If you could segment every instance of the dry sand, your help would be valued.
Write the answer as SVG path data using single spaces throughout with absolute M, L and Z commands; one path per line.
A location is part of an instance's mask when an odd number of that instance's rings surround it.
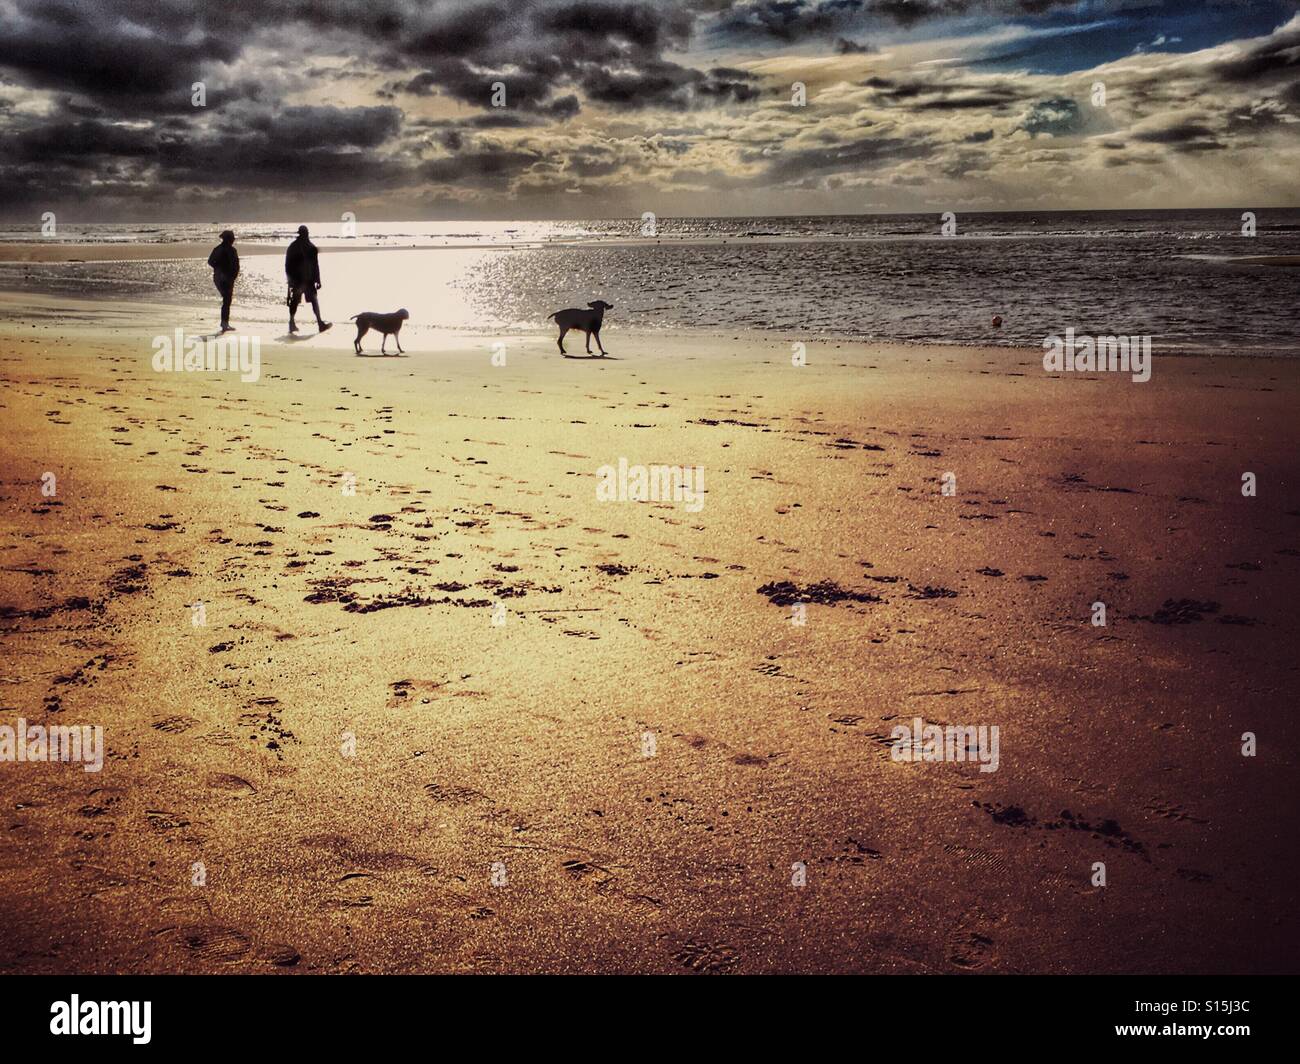
M 291 346 L 265 339 L 261 381 L 152 371 L 150 340 L 176 321 L 22 298 L 0 302 L 3 393 L 0 722 L 102 723 L 110 755 L 99 775 L 72 765 L 0 764 L 0 971 L 1238 972 L 1295 969 L 1295 607 L 1300 559 L 1295 416 L 1300 380 L 1296 361 L 1157 359 L 1150 384 L 1104 375 L 1046 377 L 1038 352 L 813 344 L 799 369 L 782 339 L 607 335 L 608 361 L 560 360 L 550 336 L 507 338 L 507 366 L 492 366 L 488 338 L 404 335 L 408 359 L 354 359 L 347 328 Z M 891 727 L 911 719 L 1001 727 L 1000 769 L 892 761 Z M 596 468 L 619 460 L 705 466 L 706 505 L 596 502 Z M 800 628 L 780 591 L 813 600 Z M 1242 472 L 1258 475 L 1258 498 L 1241 496 Z M 1245 731 L 1259 736 L 1259 756 L 1241 756 Z M 1093 602 L 1107 603 L 1107 627 L 1090 624 Z M 57 497 L 41 497 L 44 472 L 57 474 Z M 807 886 L 791 886 L 793 863 L 806 863 Z

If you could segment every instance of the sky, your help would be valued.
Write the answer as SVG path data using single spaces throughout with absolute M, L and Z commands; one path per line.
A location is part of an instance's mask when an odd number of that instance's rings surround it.
M 72 222 L 327 219 L 347 211 L 371 220 L 726 215 L 1300 205 L 1300 1 L 1030 0 L 483 0 L 0 0 L 0 217 L 37 220 L 47 209 Z

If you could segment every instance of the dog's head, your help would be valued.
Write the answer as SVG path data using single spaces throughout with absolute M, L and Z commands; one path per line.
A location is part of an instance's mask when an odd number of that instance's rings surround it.
M 403 308 L 397 312 L 396 316 L 403 320 L 409 319 L 409 312 Z
M 588 303 L 588 307 L 594 310 L 609 310 L 614 309 L 614 306 L 601 300 L 596 300 Z

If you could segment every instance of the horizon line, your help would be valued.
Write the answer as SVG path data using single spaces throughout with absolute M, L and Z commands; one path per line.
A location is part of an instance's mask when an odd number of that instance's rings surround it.
M 671 219 L 826 218 L 908 217 L 952 211 L 957 214 L 974 215 L 1016 214 L 1025 215 L 1064 214 L 1100 214 L 1181 213 L 1249 210 L 1253 211 L 1300 210 L 1300 203 L 1288 205 L 1254 205 L 1239 203 L 1204 207 L 1143 207 L 1000 209 L 972 209 L 943 207 L 918 210 L 845 212 L 787 213 L 683 214 L 654 212 L 657 220 Z M 394 217 L 375 217 L 357 218 L 357 224 L 513 222 L 540 223 L 550 222 L 641 221 L 642 215 L 625 214 L 552 217 L 491 216 L 438 218 Z M 230 219 L 213 221 L 174 219 L 160 220 L 156 219 L 131 219 L 97 222 L 60 219 L 59 225 L 232 225 Z M 255 225 L 277 224 L 338 225 L 339 218 L 297 218 L 292 222 L 281 219 L 246 219 L 232 223 Z M 25 224 L 40 226 L 42 220 L 18 219 L 0 217 L 0 225 Z

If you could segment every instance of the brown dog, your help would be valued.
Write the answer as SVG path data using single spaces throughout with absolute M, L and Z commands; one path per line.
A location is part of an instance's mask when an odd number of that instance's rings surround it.
M 577 329 L 586 333 L 586 351 L 589 355 L 591 339 L 594 334 L 601 356 L 607 355 L 599 336 L 604 311 L 614 309 L 613 305 L 600 300 L 588 302 L 588 310 L 572 308 L 557 311 L 547 317 L 555 320 L 560 329 L 557 343 L 562 354 L 567 354 L 563 345 L 563 338 L 569 329 Z
M 371 312 L 365 312 L 352 316 L 352 320 L 356 320 L 358 332 L 353 344 L 358 355 L 362 354 L 361 339 L 372 328 L 382 333 L 381 354 L 386 354 L 386 342 L 389 335 L 394 336 L 399 353 L 405 353 L 400 345 L 399 335 L 403 322 L 409 318 L 409 313 L 405 308 L 395 312 L 386 314 Z

